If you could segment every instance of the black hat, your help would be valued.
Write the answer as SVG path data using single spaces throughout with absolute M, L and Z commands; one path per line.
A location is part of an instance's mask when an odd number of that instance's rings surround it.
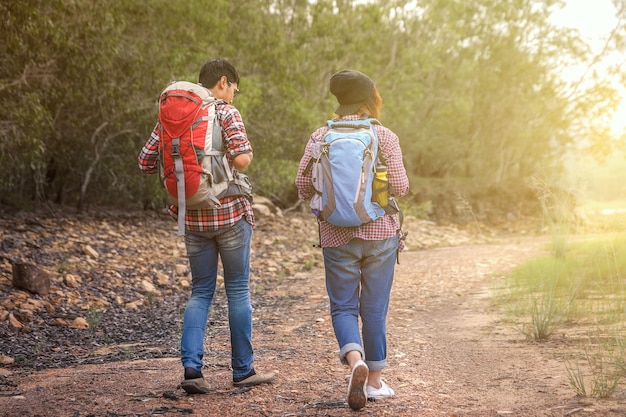
M 335 113 L 342 116 L 356 113 L 363 104 L 370 98 L 374 91 L 374 83 L 367 75 L 355 70 L 341 70 L 333 75 L 330 80 L 330 91 L 337 99 L 339 105 L 335 111 Z

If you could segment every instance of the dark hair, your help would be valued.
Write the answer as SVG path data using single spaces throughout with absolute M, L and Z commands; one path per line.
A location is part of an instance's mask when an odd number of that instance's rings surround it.
M 362 114 L 367 114 L 369 117 L 378 118 L 380 117 L 380 111 L 382 107 L 382 98 L 377 88 L 374 88 L 374 91 L 368 99 L 360 109 L 359 112 Z
M 226 76 L 229 82 L 239 84 L 240 78 L 236 68 L 226 59 L 214 59 L 208 61 L 201 67 L 199 75 L 199 83 L 207 88 L 213 88 L 221 78 L 222 76 Z

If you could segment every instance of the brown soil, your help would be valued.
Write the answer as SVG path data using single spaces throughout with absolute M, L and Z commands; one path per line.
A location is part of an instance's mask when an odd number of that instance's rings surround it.
M 328 311 L 320 252 L 309 247 L 316 238 L 315 223 L 296 215 L 273 224 L 260 221 L 255 234 L 252 288 L 254 309 L 256 368 L 278 371 L 274 384 L 242 389 L 232 387 L 229 366 L 229 344 L 223 291 L 218 293 L 206 342 L 205 375 L 214 390 L 206 395 L 187 396 L 178 386 L 183 372 L 176 354 L 181 318 L 175 313 L 183 304 L 188 291 L 162 285 L 159 300 L 150 299 L 138 311 L 107 304 L 97 330 L 74 330 L 48 325 L 55 313 L 42 312 L 25 325 L 29 331 L 16 331 L 5 322 L 1 328 L 0 354 L 21 359 L 0 369 L 0 416 L 108 416 L 196 415 L 201 416 L 536 416 L 626 416 L 625 396 L 620 390 L 610 399 L 578 398 L 569 384 L 562 354 L 568 343 L 559 337 L 542 344 L 531 343 L 503 319 L 488 297 L 502 275 L 545 250 L 545 238 L 502 238 L 483 243 L 402 252 L 397 268 L 388 321 L 388 366 L 383 377 L 396 392 L 394 399 L 370 402 L 359 412 L 350 411 L 345 400 L 348 371 L 340 363 Z M 94 296 L 107 274 L 91 280 L 97 267 L 112 263 L 125 281 L 149 275 L 155 269 L 169 271 L 182 257 L 173 222 L 160 216 L 145 222 L 119 215 L 116 219 L 38 220 L 39 225 L 53 237 L 58 226 L 66 238 L 78 235 L 85 244 L 87 227 L 107 223 L 108 237 L 100 235 L 98 250 L 106 253 L 106 243 L 121 235 L 134 243 L 89 268 L 75 267 L 74 273 L 85 276 L 81 290 L 65 289 L 61 272 L 53 282 L 57 295 L 79 291 L 82 299 Z M 13 255 L 28 251 L 7 244 L 7 239 L 20 240 L 31 229 L 32 221 L 4 218 L 3 248 Z M 0 287 L 2 297 L 14 296 L 5 267 Z M 132 264 L 140 273 L 128 275 L 124 262 Z M 73 311 L 68 301 L 63 312 L 69 319 Z M 102 292 L 101 298 L 112 297 L 110 289 Z M 49 252 L 39 243 L 39 255 Z M 120 282 L 118 292 L 130 291 Z M 59 262 L 51 257 L 49 270 Z M 130 250 L 141 246 L 140 256 Z M 174 253 L 171 259 L 162 253 Z

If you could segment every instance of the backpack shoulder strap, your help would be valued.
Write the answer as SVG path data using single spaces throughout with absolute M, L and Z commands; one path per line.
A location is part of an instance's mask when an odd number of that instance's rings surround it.
M 361 128 L 365 129 L 371 127 L 371 123 L 367 120 L 338 120 L 334 119 L 332 120 L 328 120 L 327 123 L 328 128 Z
M 217 108 L 217 103 L 215 106 L 215 117 L 213 125 L 212 142 L 212 149 L 219 151 L 224 151 L 224 145 L 222 135 L 222 131 L 219 119 Z

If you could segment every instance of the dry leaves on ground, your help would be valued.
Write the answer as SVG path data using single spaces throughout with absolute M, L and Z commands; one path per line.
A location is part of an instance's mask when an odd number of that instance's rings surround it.
M 609 401 L 577 399 L 568 385 L 558 346 L 529 344 L 517 331 L 502 323 L 487 299 L 493 279 L 543 250 L 543 242 L 536 239 L 476 239 L 468 233 L 408 219 L 409 250 L 400 256 L 389 314 L 389 367 L 383 376 L 397 394 L 393 400 L 371 402 L 357 414 L 347 407 L 345 396 L 348 372 L 339 362 L 325 292 L 321 253 L 313 245 L 318 240 L 314 221 L 308 215 L 292 214 L 271 219 L 261 218 L 254 234 L 252 282 L 256 365 L 261 369 L 277 369 L 278 377 L 275 384 L 242 389 L 231 386 L 228 330 L 225 297 L 221 286 L 216 295 L 206 340 L 205 373 L 214 391 L 204 396 L 188 396 L 178 386 L 182 374 L 178 357 L 181 315 L 188 292 L 189 276 L 182 243 L 175 235 L 174 221 L 156 213 L 93 213 L 77 217 L 57 215 L 46 217 L 18 214 L 0 219 L 0 247 L 10 257 L 21 257 L 42 267 L 52 276 L 51 291 L 47 296 L 36 296 L 10 288 L 11 263 L 0 264 L 1 311 L 11 314 L 23 327 L 15 327 L 8 317 L 0 321 L 0 353 L 4 364 L 0 369 L 0 416 L 138 416 L 163 415 L 240 416 L 580 416 L 614 416 L 626 414 L 620 393 Z M 87 328 L 72 327 L 71 323 L 80 316 L 89 324 Z

